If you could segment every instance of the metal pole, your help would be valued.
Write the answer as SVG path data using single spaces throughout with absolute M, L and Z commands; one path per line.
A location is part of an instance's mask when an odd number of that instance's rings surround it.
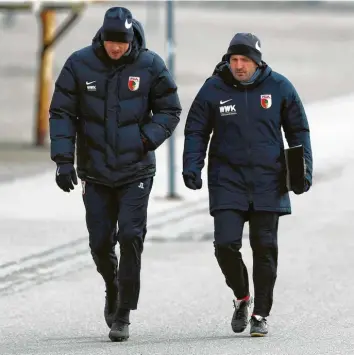
M 40 14 L 42 31 L 42 42 L 39 75 L 38 101 L 36 123 L 36 145 L 40 146 L 44 145 L 49 126 L 49 114 L 50 96 L 52 80 L 53 54 L 52 47 L 46 47 L 53 40 L 55 32 L 55 10 L 43 10 Z
M 174 76 L 174 56 L 175 52 L 174 33 L 174 7 L 173 0 L 167 0 L 167 44 L 168 58 L 167 62 L 168 68 L 173 78 Z M 176 195 L 175 186 L 175 138 L 173 134 L 168 140 L 168 144 L 169 152 L 168 156 L 169 172 L 169 185 L 168 198 L 175 199 L 179 197 Z

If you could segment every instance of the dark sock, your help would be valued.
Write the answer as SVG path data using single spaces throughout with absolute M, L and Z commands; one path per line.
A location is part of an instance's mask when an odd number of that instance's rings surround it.
M 129 324 L 129 321 L 130 309 L 126 309 L 120 308 L 117 311 L 117 320 L 123 323 Z

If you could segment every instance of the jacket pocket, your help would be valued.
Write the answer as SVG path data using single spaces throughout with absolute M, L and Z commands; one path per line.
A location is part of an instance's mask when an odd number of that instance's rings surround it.
M 144 148 L 140 132 L 140 128 L 138 124 L 130 124 L 132 125 L 122 126 L 118 129 L 117 146 L 117 150 L 118 148 L 117 154 L 125 158 L 122 160 L 131 162 L 131 163 L 140 161 L 144 155 Z

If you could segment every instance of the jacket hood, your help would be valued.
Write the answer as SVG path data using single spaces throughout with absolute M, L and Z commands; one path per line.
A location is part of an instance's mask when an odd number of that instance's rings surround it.
M 218 63 L 215 67 L 212 75 L 214 76 L 218 76 L 227 84 L 231 85 L 235 85 L 238 87 L 245 87 L 241 82 L 235 79 L 231 71 L 230 70 L 229 64 L 227 61 L 223 60 L 222 61 Z M 271 74 L 272 70 L 264 61 L 262 61 L 262 65 L 260 67 L 261 73 L 258 78 L 257 78 L 253 84 L 247 85 L 247 88 L 251 88 L 257 86 L 262 82 Z
M 132 48 L 133 52 L 137 52 L 142 49 L 146 49 L 146 43 L 144 30 L 142 25 L 138 20 L 134 19 L 133 18 L 132 23 L 133 23 L 134 37 L 132 44 Z M 102 33 L 102 26 L 97 32 L 93 38 L 92 41 L 92 45 L 94 50 L 96 50 L 103 46 L 103 43 L 101 35 Z

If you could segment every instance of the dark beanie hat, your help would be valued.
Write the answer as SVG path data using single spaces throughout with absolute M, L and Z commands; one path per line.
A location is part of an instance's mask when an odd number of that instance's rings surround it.
M 253 60 L 256 64 L 261 65 L 262 60 L 261 45 L 259 38 L 254 35 L 250 33 L 237 33 L 232 39 L 229 46 L 227 53 L 224 57 L 225 60 L 229 61 L 231 55 L 234 54 L 243 55 L 248 57 Z
M 102 38 L 104 41 L 123 42 L 127 43 L 132 42 L 134 35 L 134 31 L 132 25 L 132 16 L 131 12 L 127 9 L 123 7 L 114 7 L 107 10 L 105 14 L 102 29 Z

